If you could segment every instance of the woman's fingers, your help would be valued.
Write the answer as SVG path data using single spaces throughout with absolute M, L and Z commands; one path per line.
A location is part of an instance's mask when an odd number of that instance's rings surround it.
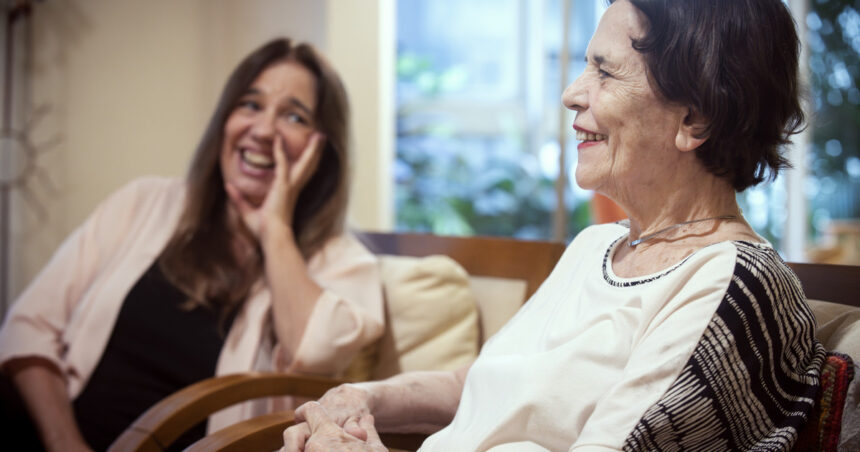
M 368 438 L 368 433 L 360 424 L 359 419 L 353 418 L 355 417 L 351 417 L 344 423 L 343 427 L 344 431 L 350 435 L 355 437 L 365 442 Z
M 367 437 L 365 440 L 368 444 L 373 445 L 384 446 L 375 428 L 374 423 L 374 419 L 372 415 L 368 414 L 363 416 L 358 420 L 358 425 L 362 430 L 366 432 Z
M 329 450 L 360 451 L 366 452 L 387 450 L 382 444 L 373 424 L 373 417 L 369 415 L 363 415 L 357 419 L 353 417 L 346 421 L 342 430 L 330 417 L 325 408 L 317 402 L 308 402 L 296 410 L 296 418 L 304 417 L 306 424 L 299 424 L 288 429 L 284 435 L 285 444 L 284 451 L 296 451 L 300 450 L 313 451 Z M 303 445 L 304 449 L 296 449 L 297 440 L 306 440 Z M 307 425 L 308 431 L 297 431 L 298 425 Z M 349 430 L 361 430 L 361 437 L 352 434 Z
M 344 425 L 347 420 L 351 418 L 359 419 L 361 415 L 369 413 L 369 408 L 367 404 L 367 399 L 368 395 L 366 391 L 349 384 L 344 384 L 329 390 L 324 395 L 319 401 L 331 418 L 339 425 Z
M 303 415 L 306 420 L 309 427 L 311 435 L 315 434 L 318 431 L 327 427 L 338 427 L 328 416 L 324 408 L 317 402 L 309 402 L 302 406 L 303 410 Z
M 305 409 L 308 404 L 313 403 L 311 402 L 306 402 L 294 410 L 294 416 L 296 421 L 299 422 L 304 422 L 307 420 L 304 415 Z M 317 403 L 319 402 L 314 402 Z
M 304 410 L 303 412 L 304 416 L 312 434 L 329 423 L 333 423 L 326 413 L 324 408 L 317 402 L 309 402 L 303 406 Z
M 282 137 L 277 136 L 274 141 L 274 146 L 273 151 L 275 163 L 275 180 L 278 182 L 286 182 L 289 174 L 291 165 L 286 155 L 284 148 L 284 141 Z
M 287 452 L 300 452 L 304 451 L 304 447 L 306 442 L 310 436 L 310 430 L 307 423 L 298 423 L 286 429 L 283 434 L 284 444 L 282 451 Z
M 290 170 L 290 180 L 293 185 L 300 189 L 304 186 L 316 169 L 319 163 L 325 139 L 321 132 L 314 132 L 299 158 Z

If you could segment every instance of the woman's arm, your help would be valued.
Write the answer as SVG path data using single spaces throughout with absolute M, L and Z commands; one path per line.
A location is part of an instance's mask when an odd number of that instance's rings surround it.
M 278 136 L 274 141 L 275 175 L 266 197 L 260 206 L 252 205 L 236 188 L 228 183 L 224 187 L 232 203 L 241 215 L 246 226 L 259 242 L 263 251 L 265 276 L 272 295 L 272 302 L 275 320 L 275 332 L 281 345 L 289 356 L 294 356 L 316 301 L 323 292 L 321 287 L 309 277 L 305 261 L 297 245 L 292 228 L 293 216 L 299 193 L 315 170 L 321 153 L 323 140 L 320 134 L 314 133 L 298 160 L 292 164 L 288 161 L 283 148 L 283 140 Z
M 291 228 L 284 228 L 274 233 L 267 234 L 263 247 L 265 254 L 265 269 L 266 279 L 271 293 L 275 330 L 279 342 L 287 355 L 294 358 L 316 303 L 324 291 L 309 275 L 306 263 L 299 251 Z M 293 364 L 298 364 L 292 359 Z
M 46 451 L 92 451 L 81 435 L 74 417 L 65 382 L 58 369 L 48 361 L 40 358 L 20 358 L 6 363 L 6 368 L 26 405 L 31 416 L 38 430 Z
M 448 425 L 452 420 L 458 408 L 467 372 L 472 363 L 453 372 L 443 371 L 425 371 L 404 373 L 382 381 L 355 384 L 360 389 L 368 392 L 368 411 L 374 416 L 377 430 L 389 432 L 408 432 L 433 433 Z M 326 408 L 324 397 L 320 402 Z
M 147 207 L 167 196 L 174 185 L 162 179 L 146 178 L 133 181 L 114 193 L 99 205 L 83 224 L 67 237 L 35 279 L 27 287 L 11 307 L 0 331 L 0 366 L 16 387 L 33 419 L 48 450 L 59 443 L 58 450 L 90 450 L 81 437 L 72 412 L 66 376 L 62 370 L 72 367 L 78 378 L 85 378 L 88 374 L 75 366 L 77 362 L 66 362 L 63 353 L 70 345 L 67 341 L 76 339 L 66 335 L 70 321 L 89 290 L 106 265 L 117 253 L 127 248 L 119 245 L 131 234 L 130 229 L 137 221 L 139 212 L 151 212 Z M 97 347 L 91 352 L 98 353 L 102 350 Z M 95 305 L 90 311 L 103 308 Z
M 71 345 L 65 343 L 67 328 L 77 309 L 106 267 L 108 262 L 115 262 L 116 255 L 127 248 L 124 241 L 133 234 L 129 230 L 139 223 L 140 212 L 148 212 L 154 201 L 160 201 L 171 193 L 170 186 L 163 179 L 145 178 L 131 182 L 101 203 L 82 225 L 75 229 L 54 253 L 50 260 L 19 296 L 8 311 L 0 332 L 0 366 L 13 359 L 38 356 L 53 362 L 57 369 L 65 369 L 61 352 Z
M 324 140 L 317 132 L 312 137 L 298 160 L 291 164 L 284 155 L 282 139 L 276 139 L 274 144 L 275 176 L 265 200 L 258 206 L 251 205 L 236 188 L 228 184 L 225 189 L 251 233 L 256 236 L 263 250 L 266 280 L 271 294 L 275 330 L 280 351 L 276 357 L 276 367 L 282 370 L 316 373 L 331 373 L 342 369 L 357 350 L 382 333 L 382 295 L 376 262 L 362 257 L 344 247 L 317 266 L 312 279 L 309 265 L 313 266 L 313 259 L 308 263 L 299 248 L 291 226 L 298 195 L 317 167 Z M 324 325 L 317 321 L 316 328 L 310 326 L 316 310 L 320 310 L 315 317 L 325 317 Z M 378 308 L 378 313 L 364 312 L 365 308 Z M 337 294 L 322 288 L 320 283 L 327 284 L 326 288 L 337 290 Z

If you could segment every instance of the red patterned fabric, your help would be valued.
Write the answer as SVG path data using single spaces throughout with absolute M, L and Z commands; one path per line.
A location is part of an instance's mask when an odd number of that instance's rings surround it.
M 800 452 L 833 452 L 837 451 L 841 427 L 841 423 L 848 387 L 854 376 L 854 368 L 852 359 L 846 355 L 834 352 L 829 352 L 822 369 L 820 387 L 813 413 L 807 425 L 800 434 L 795 451 Z

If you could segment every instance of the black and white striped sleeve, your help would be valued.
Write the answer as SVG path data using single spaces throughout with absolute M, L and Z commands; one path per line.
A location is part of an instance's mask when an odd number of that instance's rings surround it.
M 815 320 L 805 301 L 798 279 L 774 251 L 743 242 L 735 242 L 738 249 L 736 265 L 729 287 L 682 372 L 660 399 L 648 409 L 626 438 L 623 449 L 627 451 L 678 450 L 714 451 L 736 450 L 759 451 L 786 451 L 791 449 L 812 410 L 819 382 L 819 371 L 825 357 L 825 349 L 814 338 Z

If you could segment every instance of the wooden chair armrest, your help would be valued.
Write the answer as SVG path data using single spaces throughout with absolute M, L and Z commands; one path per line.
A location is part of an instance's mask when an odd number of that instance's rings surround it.
M 206 436 L 187 448 L 184 452 L 239 452 L 253 450 L 279 450 L 283 445 L 283 431 L 288 427 L 294 424 L 294 413 L 290 411 L 284 411 L 260 416 L 235 424 Z M 417 450 L 423 442 L 427 436 L 422 434 L 401 434 L 383 433 L 379 435 L 382 441 L 387 447 L 405 450 Z
M 206 436 L 185 449 L 185 452 L 210 452 L 219 451 L 223 452 L 262 451 L 271 451 L 280 449 L 283 445 L 283 433 L 286 428 L 294 424 L 294 414 L 291 410 L 263 415 L 237 423 Z
M 162 400 L 144 413 L 110 446 L 109 451 L 162 451 L 185 432 L 217 411 L 240 402 L 262 397 L 288 395 L 312 398 L 320 398 L 328 389 L 346 382 L 340 379 L 279 373 L 255 373 L 251 372 L 211 378 L 191 385 Z

